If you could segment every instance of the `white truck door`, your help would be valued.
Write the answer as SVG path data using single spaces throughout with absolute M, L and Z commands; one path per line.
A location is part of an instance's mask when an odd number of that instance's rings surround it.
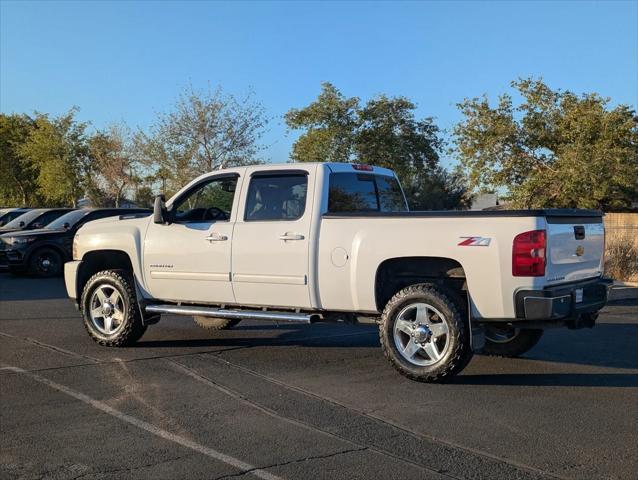
M 311 166 L 306 169 L 284 170 L 252 170 L 252 174 L 244 183 L 244 193 L 235 227 L 232 257 L 232 281 L 237 303 L 244 305 L 301 307 L 310 307 L 309 282 L 309 252 L 313 186 L 309 180 L 309 174 L 317 167 Z
M 231 280 L 231 250 L 234 222 L 237 206 L 234 206 L 239 174 L 220 174 L 205 178 L 184 191 L 172 204 L 173 220 L 171 224 L 150 224 L 145 237 L 143 262 L 147 287 L 153 297 L 165 300 L 217 303 L 235 303 Z

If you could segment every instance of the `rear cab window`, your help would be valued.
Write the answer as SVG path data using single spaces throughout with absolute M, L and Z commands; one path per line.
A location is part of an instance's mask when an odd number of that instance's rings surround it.
M 350 172 L 335 172 L 330 174 L 329 181 L 328 212 L 342 213 L 349 212 L 404 212 L 408 210 L 404 195 L 397 179 L 391 176 L 370 173 Z

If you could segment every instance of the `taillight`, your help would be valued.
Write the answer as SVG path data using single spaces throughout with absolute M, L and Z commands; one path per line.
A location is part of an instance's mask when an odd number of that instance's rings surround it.
M 522 233 L 516 236 L 513 241 L 512 258 L 512 276 L 545 276 L 546 254 L 546 234 L 545 230 L 535 230 Z
M 372 171 L 374 170 L 372 166 L 363 164 L 352 164 L 353 169 L 361 171 Z

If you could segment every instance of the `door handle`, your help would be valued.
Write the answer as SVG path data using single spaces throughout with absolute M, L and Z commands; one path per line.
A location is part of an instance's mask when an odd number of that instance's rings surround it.
M 279 236 L 279 239 L 284 241 L 293 240 L 302 240 L 305 238 L 304 235 L 292 233 L 293 232 L 287 232 L 283 234 Z
M 218 234 L 214 233 L 212 233 L 208 236 L 204 238 L 210 242 L 215 241 L 224 241 L 228 240 L 228 237 L 225 235 Z

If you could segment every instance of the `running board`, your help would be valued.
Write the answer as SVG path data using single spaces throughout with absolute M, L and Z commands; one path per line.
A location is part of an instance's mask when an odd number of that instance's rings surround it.
M 318 317 L 318 314 L 310 314 L 283 312 L 255 311 L 251 310 L 230 310 L 211 307 L 189 306 L 172 305 L 166 304 L 164 305 L 147 305 L 145 311 L 151 313 L 161 313 L 192 316 L 201 316 L 243 320 L 247 319 L 277 321 L 299 323 L 312 323 L 314 317 Z

